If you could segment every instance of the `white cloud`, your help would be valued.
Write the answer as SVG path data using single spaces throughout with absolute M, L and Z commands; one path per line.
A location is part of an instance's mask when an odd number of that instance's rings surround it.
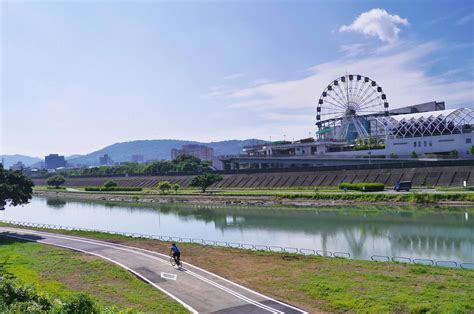
M 360 43 L 356 43 L 352 44 L 342 45 L 340 48 L 340 52 L 344 53 L 345 55 L 349 57 L 353 57 L 362 54 L 365 50 L 367 45 Z
M 459 26 L 463 25 L 467 23 L 473 19 L 474 19 L 474 13 L 473 13 L 466 15 L 460 18 L 456 23 L 456 25 L 460 25 Z
M 235 73 L 228 75 L 223 78 L 225 80 L 232 80 L 240 78 L 244 76 L 244 73 Z
M 367 36 L 377 37 L 384 42 L 392 42 L 397 40 L 400 29 L 397 25 L 408 25 L 408 20 L 404 19 L 397 15 L 390 15 L 385 9 L 373 9 L 363 13 L 353 21 L 353 23 L 349 25 L 344 25 L 340 27 L 339 32 L 354 32 L 361 33 Z
M 314 130 L 315 116 L 317 101 L 325 87 L 336 78 L 342 75 L 346 72 L 365 75 L 377 81 L 387 95 L 390 109 L 436 100 L 445 101 L 449 108 L 464 106 L 473 107 L 474 98 L 474 81 L 466 79 L 460 80 L 453 76 L 454 69 L 447 72 L 435 75 L 428 74 L 429 67 L 433 64 L 425 61 L 433 59 L 431 54 L 439 51 L 444 46 L 438 42 L 429 42 L 417 45 L 412 43 L 399 44 L 396 51 L 386 51 L 363 57 L 359 56 L 353 58 L 345 56 L 339 59 L 313 66 L 309 69 L 310 74 L 296 80 L 278 81 L 246 88 L 234 90 L 216 99 L 219 103 L 227 103 L 228 108 L 237 112 L 246 112 L 254 124 L 262 125 L 274 134 L 291 134 L 296 137 L 308 135 L 308 131 Z

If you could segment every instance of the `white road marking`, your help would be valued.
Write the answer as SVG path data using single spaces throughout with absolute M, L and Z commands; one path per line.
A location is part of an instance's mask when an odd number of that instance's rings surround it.
M 136 251 L 140 250 L 160 255 L 166 257 L 169 257 L 163 254 L 143 249 L 131 247 L 119 244 L 111 244 L 107 242 L 70 236 L 61 235 L 38 231 L 23 229 L 23 231 L 26 231 L 31 234 L 43 234 L 55 238 L 70 240 L 86 243 L 100 245 L 121 250 L 130 252 L 144 256 L 167 264 L 168 262 L 153 255 L 140 253 Z M 228 293 L 246 302 L 273 313 L 285 313 L 278 310 L 251 299 L 239 293 L 191 271 L 185 269 L 186 272 L 195 277 L 214 286 L 219 289 Z M 121 264 L 101 255 L 67 246 L 50 243 L 49 244 L 67 248 L 102 257 L 115 263 L 129 270 L 135 274 L 136 272 Z M 295 309 L 303 313 L 305 312 L 276 300 L 269 298 L 247 288 L 244 289 L 247 290 L 270 300 Z M 182 304 L 185 305 L 185 303 L 180 300 L 171 294 L 166 292 L 169 295 Z M 153 284 L 149 279 L 145 280 L 162 291 L 166 291 Z M 187 308 L 194 312 L 196 311 L 186 304 Z M 214 275 L 219 278 L 217 275 L 204 271 L 207 273 Z M 41 242 L 27 239 L 27 240 L 35 242 Z M 200 269 L 192 265 L 189 265 L 198 269 Z M 228 282 L 233 283 L 231 281 L 225 280 Z M 144 278 L 144 277 L 139 275 L 139 277 Z M 240 285 L 234 283 L 235 285 L 240 286 Z M 24 239 L 24 238 L 17 237 L 17 238 Z
M 99 254 L 91 252 L 76 248 L 70 247 L 65 245 L 55 244 L 44 242 L 42 242 L 22 237 L 10 235 L 6 235 L 6 236 L 23 240 L 39 243 L 47 244 L 65 248 L 85 253 L 86 254 L 90 254 L 102 258 L 111 262 L 123 268 L 137 276 L 147 282 L 167 295 L 182 305 L 192 313 L 195 314 L 200 313 L 183 301 L 171 293 L 160 287 L 144 276 L 130 268 L 121 263 Z
M 163 272 L 162 271 L 160 276 L 165 279 L 174 280 L 178 279 L 177 278 L 177 275 L 176 274 L 172 274 Z

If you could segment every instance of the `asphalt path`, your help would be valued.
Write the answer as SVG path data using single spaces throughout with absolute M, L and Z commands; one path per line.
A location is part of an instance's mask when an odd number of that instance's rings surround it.
M 193 313 L 306 313 L 305 311 L 285 303 L 273 299 L 188 263 L 184 263 L 181 269 L 171 266 L 169 256 L 148 250 L 101 241 L 84 238 L 9 227 L 0 227 L 0 234 L 8 237 L 62 247 L 97 256 L 112 262 L 131 272 L 143 280 L 152 285 L 180 303 Z

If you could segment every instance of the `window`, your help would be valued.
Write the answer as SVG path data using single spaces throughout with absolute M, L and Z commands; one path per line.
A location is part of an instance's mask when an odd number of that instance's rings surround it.
M 405 142 L 401 142 L 397 143 L 393 143 L 393 145 L 406 145 L 409 143 Z
M 427 147 L 427 141 L 424 141 L 424 147 Z
M 417 147 L 417 142 L 414 142 L 414 147 Z
M 471 143 L 471 138 L 466 138 L 466 143 L 469 144 Z
M 431 148 L 432 146 L 432 142 L 430 140 L 429 145 Z
M 453 139 L 444 139 L 442 140 L 437 141 L 439 142 L 451 142 L 455 140 Z

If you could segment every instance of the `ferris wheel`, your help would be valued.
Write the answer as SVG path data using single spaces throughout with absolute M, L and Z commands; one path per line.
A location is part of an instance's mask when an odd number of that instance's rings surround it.
M 373 80 L 366 76 L 351 74 L 347 74 L 338 78 L 329 84 L 320 96 L 317 107 L 316 124 L 320 133 L 330 133 L 332 139 L 346 141 L 351 141 L 358 137 L 368 138 L 370 129 L 367 117 L 377 115 L 387 115 L 389 106 L 386 96 L 383 92 L 382 88 Z

